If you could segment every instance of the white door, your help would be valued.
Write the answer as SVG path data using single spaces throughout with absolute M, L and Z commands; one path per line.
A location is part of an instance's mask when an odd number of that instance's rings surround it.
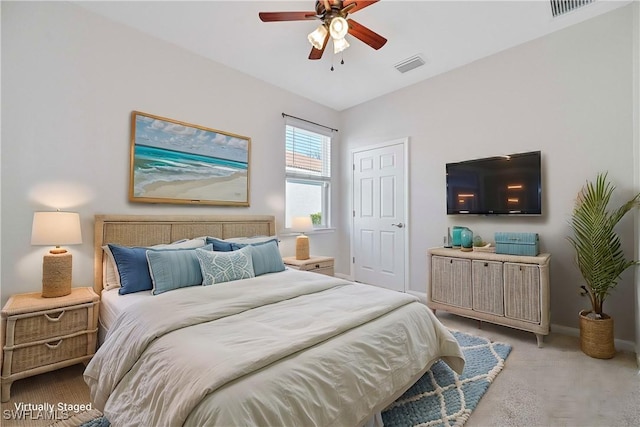
M 398 291 L 406 291 L 405 282 L 407 252 L 406 202 L 408 198 L 406 182 L 406 148 L 408 141 L 406 139 L 371 148 L 353 151 L 353 221 L 352 258 L 355 281 L 379 286 Z

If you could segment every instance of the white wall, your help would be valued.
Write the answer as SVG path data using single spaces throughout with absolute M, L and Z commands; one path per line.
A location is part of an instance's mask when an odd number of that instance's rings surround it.
M 594 178 L 599 171 L 609 171 L 609 176 L 619 191 L 615 202 L 620 202 L 632 195 L 634 184 L 632 113 L 632 23 L 631 5 L 602 16 L 489 57 L 455 70 L 344 111 L 342 115 L 342 158 L 346 159 L 353 148 L 406 136 L 410 136 L 410 258 L 411 268 L 409 289 L 424 293 L 429 272 L 425 265 L 426 248 L 441 245 L 448 226 L 465 224 L 486 240 L 492 240 L 495 231 L 526 231 L 540 233 L 542 251 L 551 253 L 551 299 L 552 323 L 577 328 L 579 309 L 590 307 L 588 300 L 577 296 L 581 278 L 573 263 L 573 252 L 565 237 L 571 232 L 568 223 L 576 194 L 586 180 Z M 510 217 L 446 216 L 445 163 L 532 150 L 543 150 L 543 217 Z M 604 309 L 615 317 L 616 338 L 635 341 L 633 276 L 629 270 L 618 288 L 606 301 Z M 624 249 L 630 257 L 634 253 L 633 222 L 630 215 L 620 226 Z M 346 202 L 350 196 L 350 164 L 343 164 L 343 194 Z M 344 238 L 342 252 L 348 252 L 349 240 Z M 343 223 L 349 225 L 348 213 L 343 209 Z
M 633 80 L 634 87 L 633 96 L 633 109 L 634 125 L 633 129 L 634 149 L 635 181 L 635 188 L 636 192 L 640 192 L 640 2 L 635 1 L 633 5 Z M 635 284 L 636 294 L 636 336 L 635 340 L 636 344 L 636 354 L 638 367 L 640 368 L 640 268 L 636 268 Z M 640 211 L 637 211 L 635 217 L 635 225 L 636 247 L 634 259 L 640 259 Z
M 284 123 L 281 112 L 313 120 L 336 128 L 340 117 L 335 111 L 123 26 L 106 20 L 75 5 L 64 2 L 2 2 L 2 155 L 1 159 L 2 233 L 2 305 L 12 293 L 41 290 L 41 258 L 50 248 L 29 246 L 33 211 L 58 209 L 79 211 L 82 220 L 83 244 L 69 248 L 73 256 L 73 286 L 92 286 L 93 215 L 100 213 L 147 214 L 275 214 L 279 228 L 284 224 Z M 250 208 L 133 204 L 127 201 L 129 178 L 130 114 L 132 109 L 251 137 L 251 204 Z M 317 254 L 334 254 L 337 250 L 338 233 L 312 235 L 312 251 Z M 294 237 L 282 237 L 283 255 L 293 255 L 295 246 Z M 337 170 L 340 164 L 335 150 Z

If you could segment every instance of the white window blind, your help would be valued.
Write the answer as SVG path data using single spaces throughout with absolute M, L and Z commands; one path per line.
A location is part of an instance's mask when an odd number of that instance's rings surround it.
M 329 179 L 331 176 L 331 162 L 330 137 L 289 125 L 286 125 L 286 159 L 287 175 L 294 176 L 301 178 L 320 178 Z

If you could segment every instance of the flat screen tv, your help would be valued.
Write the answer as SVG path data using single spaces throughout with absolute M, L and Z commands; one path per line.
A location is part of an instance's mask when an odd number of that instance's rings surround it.
M 447 214 L 509 215 L 541 215 L 542 211 L 541 200 L 541 151 L 536 151 L 446 164 L 447 206 Z

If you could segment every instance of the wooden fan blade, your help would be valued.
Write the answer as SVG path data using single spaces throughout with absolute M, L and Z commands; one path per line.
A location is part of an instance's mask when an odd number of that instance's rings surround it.
M 371 0 L 367 1 L 355 0 L 345 0 L 343 3 L 343 11 L 347 8 L 346 13 L 353 13 L 357 11 L 373 4 L 380 0 Z
M 322 48 L 321 49 L 317 49 L 313 46 L 312 49 L 309 55 L 309 59 L 312 60 L 317 60 L 321 58 L 326 47 L 329 39 L 329 34 L 327 33 L 323 42 Z
M 311 11 L 309 12 L 259 12 L 259 18 L 264 22 L 292 21 L 302 20 L 306 20 L 317 19 L 315 11 Z
M 358 23 L 352 19 L 348 19 L 349 28 L 348 33 L 362 41 L 377 50 L 386 44 L 387 40 L 383 37 L 364 26 Z

